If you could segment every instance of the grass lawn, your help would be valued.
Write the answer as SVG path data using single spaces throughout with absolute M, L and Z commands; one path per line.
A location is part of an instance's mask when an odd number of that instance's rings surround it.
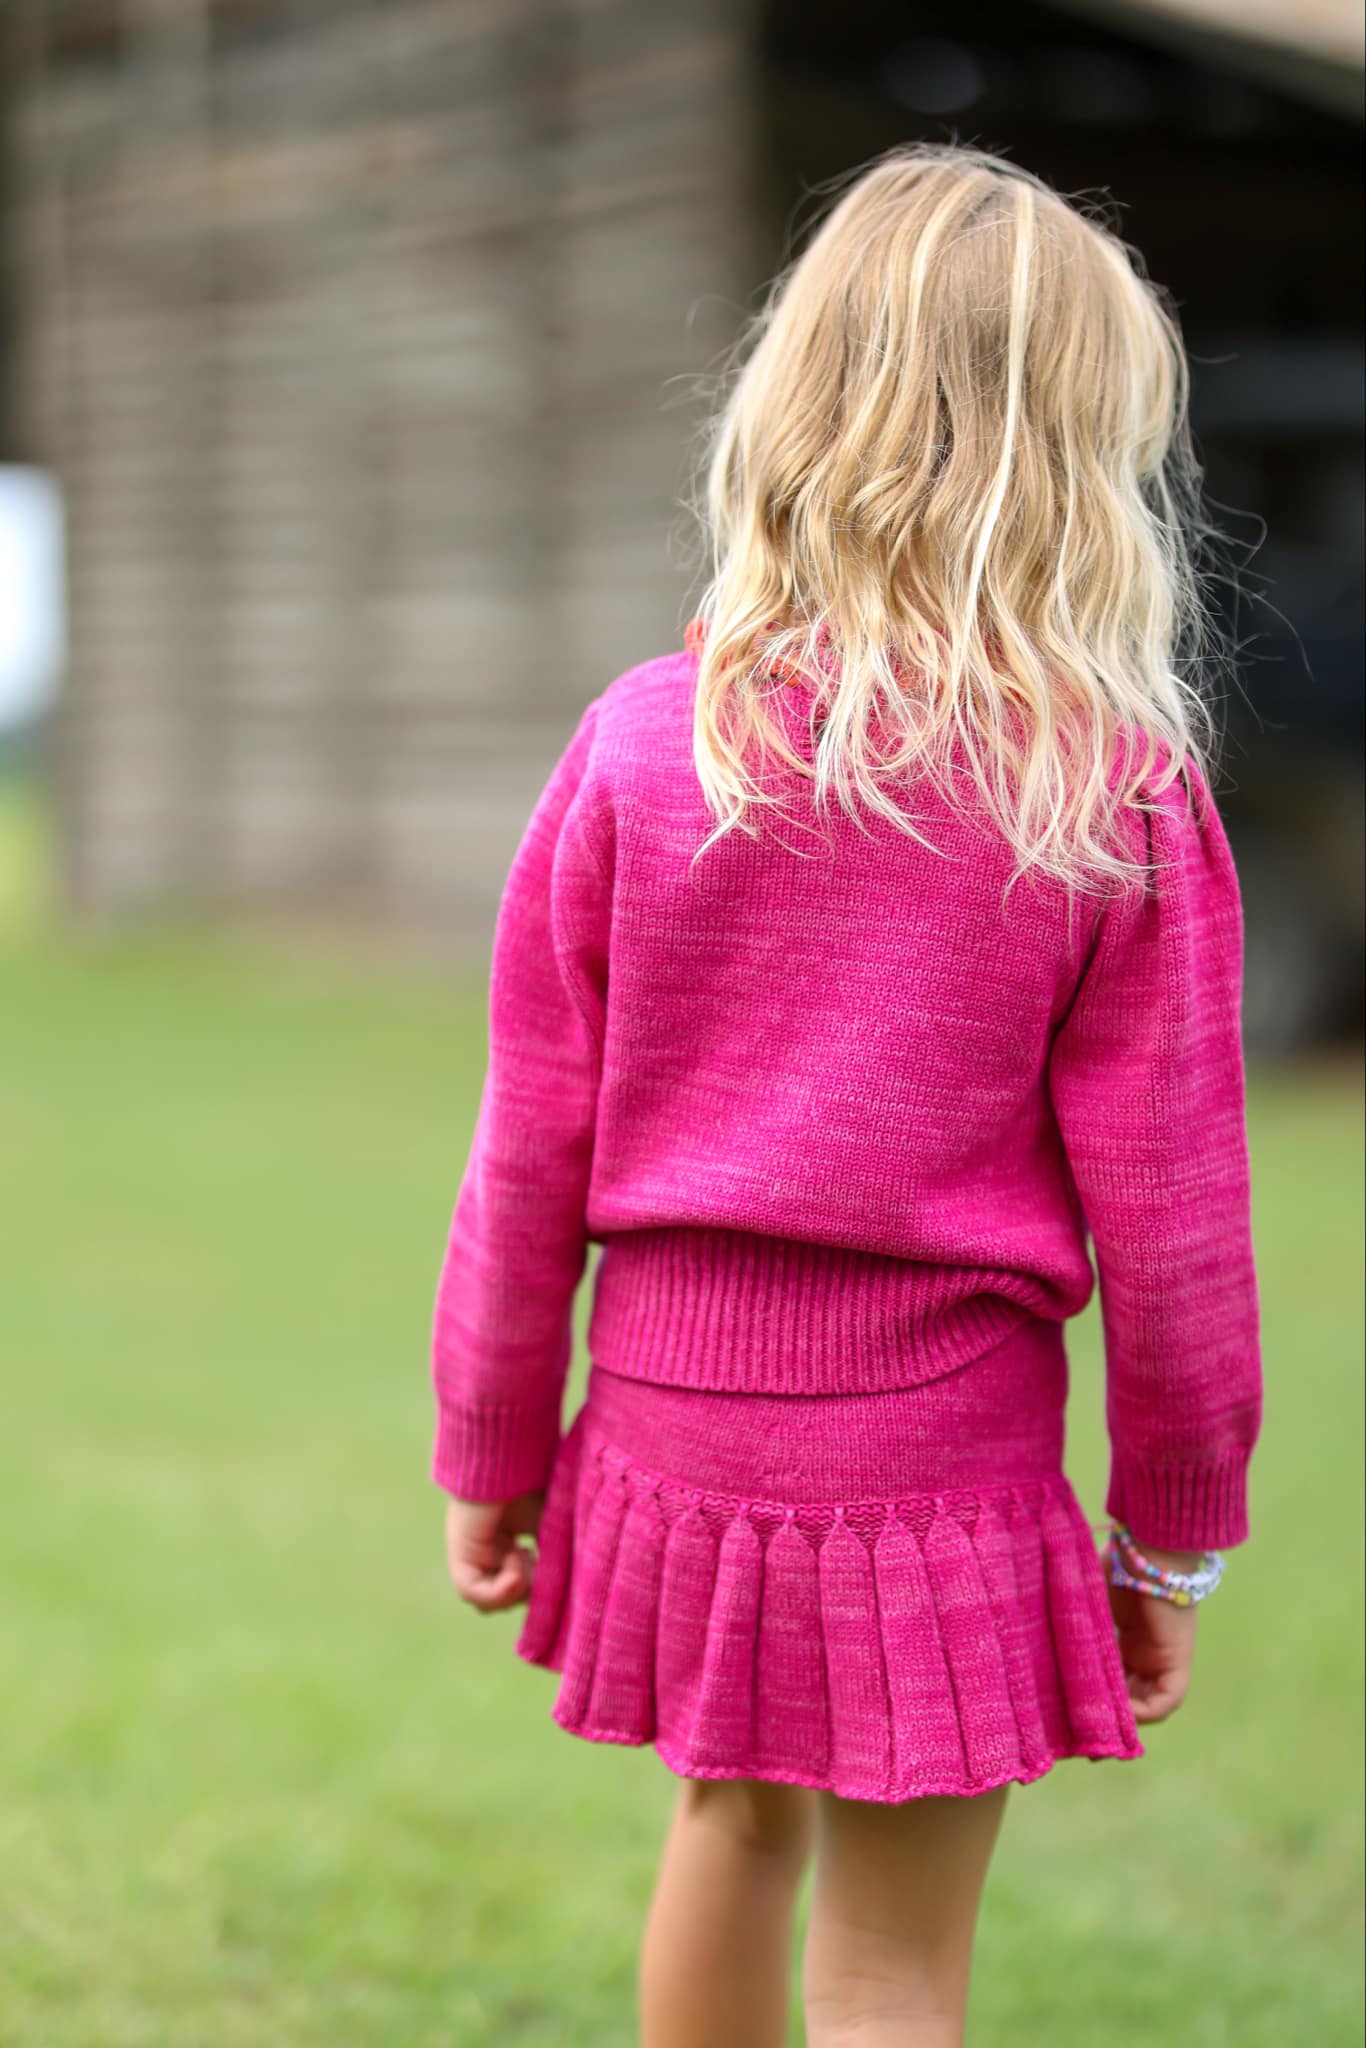
M 268 942 L 178 934 L 57 941 L 4 870 L 0 851 L 0 1103 L 6 1426 L 0 1436 L 0 2044 L 14 2048 L 627 2048 L 636 1937 L 671 1784 L 654 1755 L 578 1744 L 548 1720 L 555 1680 L 514 1660 L 511 1623 L 460 1610 L 443 1582 L 439 1497 L 427 1480 L 426 1318 L 482 1070 L 483 988 L 412 966 L 357 964 Z M 1267 1355 L 1267 1418 L 1253 1471 L 1252 1534 L 1204 1616 L 1193 1695 L 1137 1763 L 1071 1761 L 1013 1795 L 984 1908 L 972 2005 L 974 2048 L 1344 2048 L 1360 2039 L 1360 1086 L 1350 1062 L 1253 1077 L 1255 1168 Z M 1101 1372 L 1094 1312 L 1074 1328 L 1070 1470 L 1091 1518 L 1102 1518 Z

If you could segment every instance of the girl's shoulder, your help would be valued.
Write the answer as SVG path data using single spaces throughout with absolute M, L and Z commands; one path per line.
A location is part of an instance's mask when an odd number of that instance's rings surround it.
M 696 678 L 696 659 L 686 649 L 654 656 L 617 675 L 588 706 L 583 720 L 591 735 L 591 763 L 597 779 L 608 781 L 624 776 L 631 780 L 637 770 L 659 774 L 679 772 L 691 760 L 693 695 Z
M 1107 775 L 1109 787 L 1125 806 L 1139 813 L 1159 809 L 1172 821 L 1185 820 L 1200 827 L 1215 804 L 1207 769 L 1193 749 L 1184 751 L 1179 759 L 1171 743 L 1162 736 L 1153 736 L 1127 723 L 1116 730 L 1111 747 Z
M 1116 818 L 1122 850 L 1137 872 L 1131 876 L 1139 888 L 1122 892 L 1121 924 L 1128 913 L 1142 915 L 1141 904 L 1157 904 L 1168 930 L 1197 929 L 1212 917 L 1236 924 L 1241 918 L 1241 894 L 1235 859 L 1212 785 L 1214 770 L 1196 752 L 1186 751 L 1179 758 L 1167 743 L 1150 746 L 1147 737 L 1131 730 L 1121 735 L 1112 772 L 1121 801 Z
M 696 678 L 696 657 L 685 648 L 650 657 L 616 676 L 596 698 L 598 728 L 602 731 L 629 730 L 656 716 L 666 707 L 690 701 Z

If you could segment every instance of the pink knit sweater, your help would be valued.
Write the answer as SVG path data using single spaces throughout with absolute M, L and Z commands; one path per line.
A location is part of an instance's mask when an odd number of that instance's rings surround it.
M 1152 1545 L 1196 1549 L 1246 1540 L 1248 1461 L 1260 1429 L 1262 1393 L 1240 1038 L 1241 906 L 1227 839 L 1203 783 L 1193 811 L 1177 784 L 1155 814 L 1131 813 L 1136 853 L 1148 846 L 1159 870 L 1147 893 L 1105 903 L 1026 881 L 1001 900 L 1013 858 L 1000 833 L 920 791 L 913 814 L 928 847 L 880 820 L 733 832 L 692 862 L 711 826 L 691 759 L 694 654 L 655 659 L 619 678 L 588 708 L 537 805 L 507 880 L 493 948 L 488 1073 L 437 1292 L 432 1361 L 438 1409 L 434 1478 L 462 1498 L 503 1499 L 544 1485 L 558 1438 L 574 1296 L 593 1240 L 602 1244 L 589 1330 L 590 1355 L 607 1371 L 675 1386 L 808 1395 L 912 1386 L 974 1361 L 1030 1316 L 1064 1320 L 1085 1307 L 1100 1272 L 1111 1462 L 1106 1508 Z M 792 737 L 809 749 L 811 696 L 795 685 L 783 700 Z

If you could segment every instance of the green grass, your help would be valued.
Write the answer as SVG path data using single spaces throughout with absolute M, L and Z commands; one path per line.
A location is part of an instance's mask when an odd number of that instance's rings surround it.
M 35 855 L 34 822 L 10 820 L 0 876 L 0 1124 L 5 1144 L 0 1250 L 6 1365 L 0 1456 L 0 2042 L 12 2048 L 624 2048 L 631 2040 L 633 1953 L 671 1783 L 654 1755 L 577 1744 L 548 1720 L 555 1680 L 513 1658 L 513 1624 L 461 1610 L 443 1582 L 439 1497 L 427 1480 L 426 1330 L 434 1277 L 482 1074 L 483 988 L 410 965 L 381 967 L 244 939 L 169 933 L 57 940 L 13 877 Z M 1252 1480 L 1252 1534 L 1203 1619 L 1195 1689 L 1138 1764 L 1069 1762 L 1012 1798 L 985 1900 L 972 2005 L 976 2048 L 1279 2048 L 1358 2041 L 1361 1329 L 1359 1088 L 1352 1070 L 1256 1075 L 1252 1099 L 1267 1361 L 1266 1418 Z M 1102 1516 L 1101 1383 L 1094 1314 L 1075 1330 L 1069 1466 L 1090 1517 Z

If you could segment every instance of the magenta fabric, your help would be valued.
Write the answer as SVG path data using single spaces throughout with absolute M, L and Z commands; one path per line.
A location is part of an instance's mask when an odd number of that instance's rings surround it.
M 527 1660 L 560 1673 L 554 1719 L 589 1740 L 654 1745 L 669 1767 L 689 1777 L 756 1777 L 821 1787 L 851 1798 L 896 1802 L 931 1793 L 969 1794 L 1042 1776 L 1063 1758 L 1138 1758 L 1144 1753 L 1126 1690 L 1096 1542 L 1060 1464 L 1068 1371 L 1059 1325 L 1033 1318 L 974 1362 L 919 1386 L 876 1393 L 800 1396 L 676 1389 L 593 1369 L 586 1399 L 552 1466 L 532 1596 L 517 1648 Z
M 751 1400 L 799 1397 L 826 1418 L 844 1398 L 927 1391 L 1036 1322 L 1059 1327 L 1085 1305 L 1100 1277 L 1111 1459 L 1105 1506 L 1154 1546 L 1230 1546 L 1248 1537 L 1247 1465 L 1260 1430 L 1262 1390 L 1239 1019 L 1243 929 L 1236 874 L 1218 813 L 1198 775 L 1192 805 L 1178 784 L 1130 816 L 1133 850 L 1156 864 L 1148 890 L 1107 904 L 1027 880 L 1002 899 L 1013 861 L 998 832 L 920 787 L 912 794 L 919 841 L 876 819 L 815 818 L 799 778 L 789 775 L 789 819 L 697 851 L 712 828 L 690 756 L 696 655 L 685 650 L 627 672 L 589 706 L 539 800 L 507 879 L 492 952 L 488 1072 L 439 1283 L 433 1330 L 437 1482 L 463 1498 L 505 1498 L 546 1485 L 557 1456 L 572 1304 L 591 1242 L 601 1244 L 588 1342 L 596 1366 L 652 1387 Z M 754 1553 L 743 1517 L 728 1542 L 683 1514 L 659 1563 L 661 1597 L 717 1568 L 707 1652 L 723 1661 L 750 1626 Z M 789 1622 L 811 1591 L 806 1559 L 784 1542 L 775 1610 L 757 1624 L 777 1660 L 765 1683 L 796 1686 L 804 1657 Z M 821 1611 L 866 1613 L 871 1560 L 841 1540 L 818 1553 Z M 906 1583 L 906 1600 L 957 1596 L 969 1559 L 946 1529 Z M 819 704 L 795 686 L 780 699 L 794 741 L 809 747 Z M 1028 1517 L 1015 1569 L 1049 1564 L 1048 1519 Z M 688 1641 L 659 1651 L 682 1691 L 701 1683 Z M 582 1533 L 596 1571 L 616 1538 L 602 1510 Z M 988 1440 L 994 1449 L 1031 1426 L 1023 1380 L 1020 1416 Z M 1002 1548 L 988 1517 L 986 1554 Z

